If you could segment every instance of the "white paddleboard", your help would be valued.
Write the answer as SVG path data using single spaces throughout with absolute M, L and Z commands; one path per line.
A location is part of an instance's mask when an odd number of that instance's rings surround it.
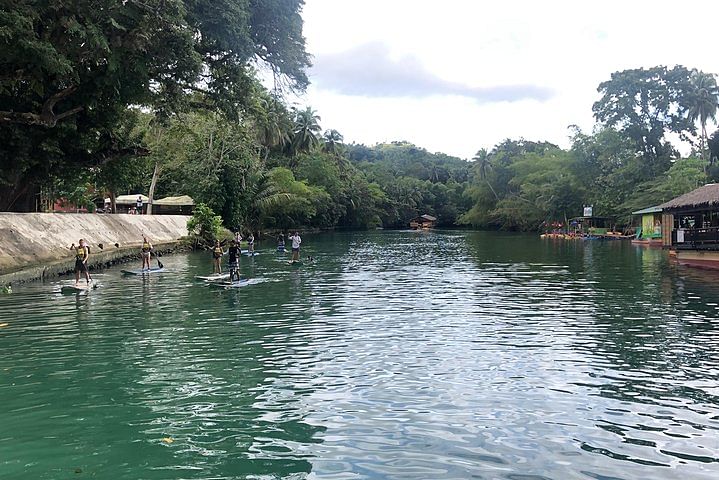
M 195 278 L 201 280 L 209 282 L 215 282 L 227 280 L 229 279 L 230 275 L 229 273 L 223 273 L 221 274 L 217 274 L 207 275 L 209 276 L 196 275 Z
M 149 269 L 139 269 L 125 270 L 121 270 L 122 273 L 128 275 L 144 275 L 163 272 L 166 270 L 164 268 L 154 267 Z

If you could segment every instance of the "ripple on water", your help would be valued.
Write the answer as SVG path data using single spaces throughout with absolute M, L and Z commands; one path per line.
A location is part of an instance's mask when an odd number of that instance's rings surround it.
M 716 478 L 719 474 L 719 380 L 717 295 L 710 287 L 717 278 L 676 268 L 655 252 L 647 255 L 625 244 L 553 245 L 526 236 L 464 232 L 385 232 L 309 237 L 305 240 L 318 263 L 299 268 L 285 265 L 282 256 L 264 255 L 242 261 L 242 275 L 267 281 L 232 291 L 211 289 L 193 279 L 207 269 L 207 258 L 199 254 L 163 258 L 168 274 L 150 278 L 122 278 L 112 268 L 96 276 L 102 288 L 87 295 L 62 296 L 52 284 L 21 285 L 13 295 L 0 298 L 0 348 L 3 354 L 0 366 L 0 478 L 65 478 L 80 472 L 100 478 L 438 478 L 571 479 Z

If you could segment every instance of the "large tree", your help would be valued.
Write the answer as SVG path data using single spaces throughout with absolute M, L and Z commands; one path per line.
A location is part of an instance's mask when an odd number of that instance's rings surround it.
M 666 170 L 676 153 L 670 143 L 666 140 L 665 135 L 670 132 L 677 134 L 684 139 L 695 132 L 693 122 L 688 119 L 686 114 L 689 108 L 692 88 L 690 80 L 690 71 L 681 65 L 670 68 L 659 66 L 647 69 L 641 68 L 612 73 L 611 79 L 600 84 L 598 90 L 603 96 L 593 105 L 594 117 L 605 126 L 615 128 L 633 141 L 637 152 L 643 157 L 646 174 L 653 176 Z
M 253 70 L 267 66 L 279 81 L 294 89 L 303 89 L 308 81 L 304 69 L 310 64 L 302 35 L 301 0 L 107 0 L 51 1 L 16 0 L 0 6 L 0 191 L 0 210 L 6 209 L 31 192 L 32 187 L 54 170 L 95 164 L 125 155 L 129 147 L 116 142 L 114 130 L 130 104 L 152 107 L 161 114 L 169 115 L 187 105 L 222 111 L 236 118 L 259 88 Z

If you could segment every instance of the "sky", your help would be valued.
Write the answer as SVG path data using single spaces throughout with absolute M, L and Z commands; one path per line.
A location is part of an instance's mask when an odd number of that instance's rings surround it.
M 479 148 L 489 149 L 506 138 L 549 141 L 568 148 L 570 124 L 590 134 L 594 125 L 591 105 L 600 98 L 596 87 L 614 72 L 632 68 L 679 65 L 719 74 L 719 56 L 717 50 L 719 2 L 688 0 L 682 2 L 632 0 L 572 1 L 504 0 L 500 2 L 475 0 L 306 0 L 303 15 L 307 51 L 313 55 L 313 65 L 309 71 L 311 86 L 296 101 L 300 107 L 311 106 L 321 118 L 322 129 L 338 129 L 348 143 L 355 142 L 369 145 L 396 140 L 407 140 L 430 151 L 471 159 Z

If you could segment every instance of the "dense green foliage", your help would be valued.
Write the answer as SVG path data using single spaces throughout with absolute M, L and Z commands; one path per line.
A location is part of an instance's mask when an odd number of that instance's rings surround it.
M 598 124 L 590 134 L 574 129 L 569 150 L 547 142 L 507 139 L 490 150 L 480 150 L 470 162 L 399 141 L 371 146 L 345 143 L 340 131 L 322 128 L 321 117 L 312 107 L 290 108 L 281 96 L 284 88 L 300 91 L 308 84 L 305 68 L 310 64 L 302 35 L 301 0 L 144 0 L 79 2 L 19 0 L 0 4 L 0 210 L 45 208 L 58 198 L 91 209 L 95 200 L 127 193 L 147 192 L 150 198 L 187 194 L 204 206 L 199 213 L 217 212 L 226 227 L 248 231 L 303 226 L 319 228 L 406 227 L 410 219 L 423 213 L 436 216 L 440 226 L 471 225 L 475 227 L 530 230 L 580 214 L 583 204 L 594 205 L 596 214 L 615 216 L 622 225 L 632 210 L 656 204 L 719 177 L 719 134 L 707 135 L 707 123 L 715 119 L 719 89 L 714 75 L 679 66 L 624 70 L 598 86 L 599 99 L 592 108 Z M 691 158 L 681 158 L 669 139 L 677 137 L 695 146 Z M 257 68 L 272 74 L 276 88 L 271 93 L 260 83 Z

